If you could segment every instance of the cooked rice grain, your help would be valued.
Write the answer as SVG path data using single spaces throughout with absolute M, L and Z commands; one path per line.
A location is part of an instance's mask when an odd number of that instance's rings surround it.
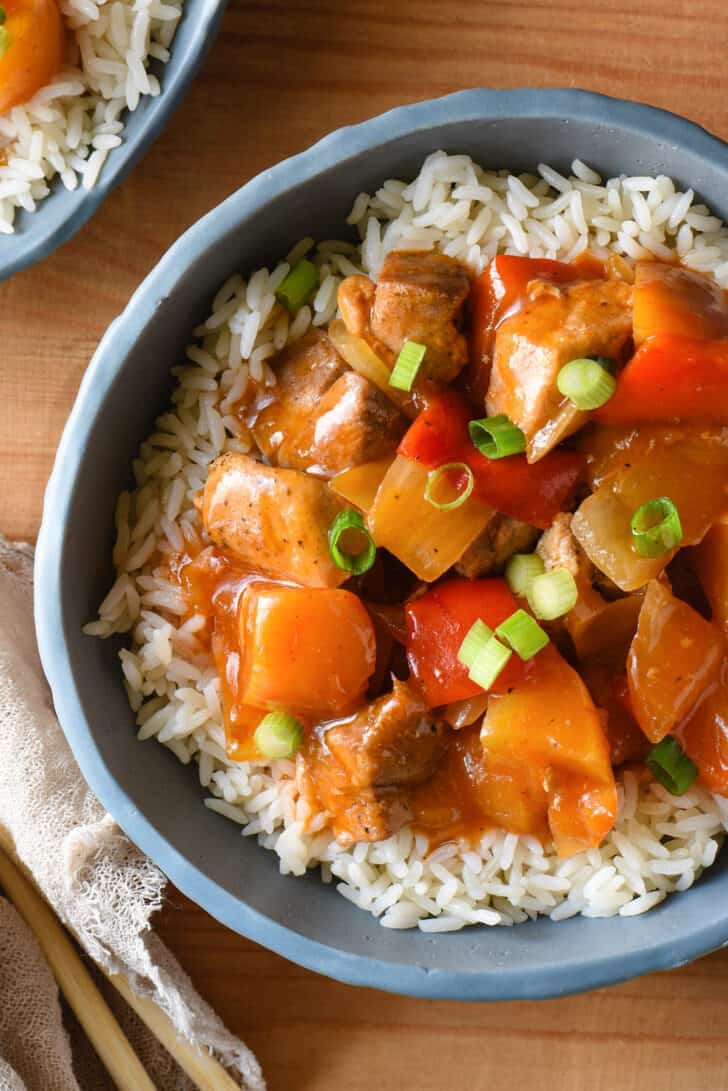
M 67 190 L 75 190 L 80 183 L 86 189 L 94 188 L 108 155 L 122 143 L 124 126 L 121 116 L 125 110 L 134 111 L 143 95 L 157 96 L 160 92 L 159 81 L 147 68 L 153 58 L 163 62 L 169 58 L 169 48 L 182 12 L 182 0 L 162 4 L 155 0 L 62 0 L 62 12 L 73 35 L 68 61 L 47 87 L 42 88 L 31 101 L 0 116 L 0 156 L 0 233 L 13 234 L 17 210 L 35 211 L 37 205 L 50 191 L 50 184 L 56 176 Z
M 201 783 L 210 790 L 209 808 L 241 825 L 242 832 L 278 854 L 282 873 L 298 875 L 319 864 L 323 878 L 355 905 L 374 914 L 384 927 L 450 932 L 471 924 L 512 925 L 543 914 L 560 921 L 573 916 L 635 916 L 657 905 L 672 891 L 687 889 L 714 860 L 728 827 L 728 802 L 696 785 L 680 799 L 626 771 L 619 782 L 619 820 L 600 847 L 563 861 L 533 838 L 490 829 L 476 845 L 446 845 L 429 854 L 425 839 L 406 828 L 384 842 L 342 849 L 332 837 L 323 814 L 311 815 L 307 804 L 297 796 L 292 762 L 234 764 L 225 757 L 217 674 L 197 635 L 205 618 L 187 618 L 182 597 L 157 568 L 161 559 L 202 534 L 193 500 L 210 461 L 225 450 L 251 450 L 252 438 L 231 411 L 250 385 L 274 385 L 276 376 L 267 361 L 312 326 L 324 325 L 335 313 L 337 288 L 343 276 L 362 270 L 376 277 L 385 254 L 396 247 L 438 248 L 469 263 L 479 273 L 498 251 L 567 261 L 587 249 L 598 257 L 668 257 L 678 253 L 686 264 L 711 274 L 728 289 L 728 229 L 688 190 L 681 192 L 667 176 L 602 179 L 587 164 L 575 159 L 569 178 L 542 163 L 533 175 L 486 172 L 466 156 L 430 155 L 412 183 L 389 180 L 373 195 L 359 194 L 348 221 L 359 232 L 360 249 L 347 242 L 302 240 L 273 271 L 258 269 L 247 279 L 235 273 L 218 289 L 209 319 L 197 329 L 184 366 L 173 369 L 177 380 L 170 410 L 162 415 L 134 461 L 135 491 L 121 495 L 117 506 L 114 562 L 119 576 L 86 633 L 97 636 L 130 631 L 132 646 L 121 653 L 121 665 L 142 740 L 156 737 L 184 762 L 197 761 Z M 303 255 L 314 261 L 320 274 L 316 296 L 292 319 L 275 301 L 275 290 L 288 271 Z

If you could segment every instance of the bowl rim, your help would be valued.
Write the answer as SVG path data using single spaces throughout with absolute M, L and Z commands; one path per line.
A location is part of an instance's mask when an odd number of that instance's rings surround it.
M 80 186 L 65 198 L 74 202 L 67 216 L 53 227 L 46 227 L 43 218 L 45 203 L 53 199 L 54 189 L 63 186 L 58 175 L 50 181 L 51 193 L 40 201 L 34 213 L 22 213 L 22 227 L 13 234 L 0 237 L 0 283 L 50 256 L 56 249 L 69 240 L 84 226 L 110 194 L 127 176 L 156 141 L 183 99 L 192 81 L 217 37 L 228 0 L 187 0 L 172 43 L 170 61 L 175 57 L 175 43 L 179 27 L 186 17 L 193 21 L 194 30 L 178 63 L 163 65 L 161 71 L 161 93 L 154 98 L 145 97 L 146 108 L 143 115 L 123 111 L 124 129 L 122 144 L 110 153 L 92 190 L 85 190 Z M 3 259 L 1 239 L 18 240 L 14 255 Z
M 597 125 L 611 124 L 687 147 L 694 155 L 721 165 L 728 176 L 728 146 L 687 119 L 650 106 L 573 89 L 526 88 L 513 90 L 473 89 L 397 108 L 362 123 L 334 131 L 306 150 L 257 175 L 187 230 L 172 246 L 136 290 L 123 313 L 110 324 L 86 372 L 60 442 L 46 493 L 35 563 L 35 618 L 40 654 L 60 721 L 85 778 L 99 799 L 132 840 L 151 857 L 180 890 L 226 926 L 301 965 L 344 982 L 413 996 L 463 1000 L 463 974 L 420 964 L 400 964 L 343 951 L 307 937 L 251 908 L 211 879 L 159 833 L 139 810 L 105 766 L 84 713 L 74 679 L 61 618 L 62 537 L 55 528 L 64 527 L 89 436 L 112 382 L 131 354 L 134 339 L 174 289 L 188 263 L 203 254 L 231 225 L 256 212 L 289 188 L 293 176 L 300 183 L 323 173 L 333 161 L 345 161 L 375 145 L 441 123 L 513 117 L 586 120 Z M 666 930 L 665 938 L 617 958 L 585 953 L 568 966 L 568 983 L 549 966 L 482 970 L 467 974 L 467 1000 L 543 999 L 599 988 L 650 972 L 677 967 L 728 943 L 728 912 L 722 921 L 690 927 L 678 937 Z

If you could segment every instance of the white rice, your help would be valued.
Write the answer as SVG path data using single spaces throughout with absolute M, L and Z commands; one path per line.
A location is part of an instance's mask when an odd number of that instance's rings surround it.
M 491 830 L 476 845 L 448 844 L 429 854 L 426 840 L 406 828 L 384 842 L 342 849 L 332 837 L 325 814 L 312 814 L 296 793 L 293 762 L 237 763 L 226 760 L 217 673 L 197 636 L 205 618 L 189 617 L 179 590 L 166 581 L 156 565 L 178 550 L 183 535 L 189 539 L 202 534 L 192 500 L 204 483 L 207 464 L 224 450 L 251 451 L 252 438 L 229 411 L 250 384 L 275 385 L 271 358 L 281 347 L 334 317 L 339 280 L 360 268 L 376 277 L 385 253 L 397 247 L 438 249 L 463 259 L 478 273 L 498 251 L 567 260 L 586 250 L 603 258 L 614 252 L 628 258 L 680 256 L 684 264 L 711 274 L 728 288 L 728 228 L 667 177 L 601 179 L 589 166 L 576 159 L 569 178 L 542 164 L 534 175 L 485 172 L 466 156 L 430 155 L 414 182 L 388 181 L 373 195 L 359 194 L 348 221 L 358 230 L 362 245 L 305 239 L 277 267 L 231 277 L 217 292 L 210 317 L 194 333 L 185 364 L 172 370 L 177 379 L 172 408 L 160 417 L 133 464 L 136 488 L 118 498 L 114 558 L 118 578 L 85 632 L 97 636 L 131 632 L 131 646 L 120 653 L 122 672 L 142 740 L 155 737 L 186 763 L 196 760 L 201 783 L 211 792 L 206 805 L 278 854 L 282 873 L 300 875 L 316 864 L 342 895 L 389 927 L 451 932 L 467 924 L 510 925 L 543 914 L 559 921 L 580 913 L 589 917 L 640 915 L 663 900 L 669 892 L 686 890 L 715 859 L 728 827 L 728 801 L 696 785 L 680 799 L 626 771 L 620 779 L 618 822 L 600 847 L 563 860 L 532 837 Z M 312 304 L 301 309 L 293 321 L 275 301 L 274 291 L 292 264 L 307 254 L 319 268 L 319 287 Z
M 110 153 L 123 142 L 123 111 L 135 109 L 144 95 L 157 96 L 160 92 L 159 80 L 148 68 L 153 58 L 165 63 L 183 9 L 181 0 L 62 0 L 61 8 L 67 28 L 73 31 L 66 63 L 49 85 L 39 90 L 32 100 L 0 116 L 0 176 L 0 234 L 12 234 L 17 210 L 35 211 L 38 202 L 48 195 L 51 181 L 57 177 L 68 190 L 93 188 Z

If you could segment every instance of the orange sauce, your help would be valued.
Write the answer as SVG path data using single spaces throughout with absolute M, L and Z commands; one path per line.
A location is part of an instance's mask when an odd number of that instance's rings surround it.
M 187 617 L 202 615 L 207 623 L 196 634 L 202 644 L 213 656 L 220 679 L 227 754 L 234 761 L 262 760 L 252 736 L 266 710 L 250 708 L 240 701 L 238 683 L 241 651 L 237 618 L 239 598 L 248 583 L 261 578 L 239 568 L 218 547 L 210 546 L 197 551 L 191 547 L 168 562 L 168 576 L 182 590 L 188 605 Z M 432 847 L 460 838 L 473 842 L 492 825 L 478 804 L 474 780 L 468 772 L 474 765 L 479 743 L 479 726 L 447 732 L 445 750 L 433 777 L 421 785 L 401 790 L 402 801 L 411 813 L 414 831 L 424 834 Z M 318 747 L 315 732 L 309 732 L 299 753 L 305 767 L 308 754 Z
M 241 699 L 239 682 L 241 650 L 238 621 L 238 604 L 242 593 L 249 582 L 264 579 L 237 566 L 221 549 L 211 546 L 182 553 L 169 564 L 169 576 L 179 585 L 187 599 L 190 616 L 201 615 L 207 620 L 197 636 L 213 656 L 219 676 L 228 756 L 236 761 L 261 759 L 252 736 L 265 711 L 245 705 Z M 487 816 L 482 789 L 484 771 L 480 741 L 480 724 L 445 732 L 444 751 L 433 776 L 423 784 L 395 791 L 398 803 L 416 832 L 425 835 L 432 847 L 458 839 L 473 842 L 496 823 Z M 587 668 L 583 672 L 600 704 L 608 713 L 612 727 L 612 763 L 641 760 L 646 743 L 626 702 L 626 694 L 612 686 L 614 677 L 606 678 Z M 547 837 L 546 813 L 538 810 L 538 796 L 546 791 L 545 784 L 517 785 L 523 797 L 523 819 L 533 823 L 528 830 L 543 838 Z M 320 735 L 310 725 L 298 758 L 303 774 L 302 781 L 315 795 L 315 778 L 309 775 L 322 754 Z M 583 259 L 568 273 L 572 277 L 605 277 L 605 267 L 593 259 Z M 503 775 L 510 787 L 502 796 L 513 816 L 517 810 L 513 796 L 515 778 Z M 721 744 L 728 738 L 728 729 L 721 705 L 721 716 L 714 717 L 721 726 Z M 493 313 L 489 336 L 508 311 L 507 307 Z M 728 782 L 728 756 L 720 761 L 720 775 Z M 516 309 L 522 301 L 522 293 L 507 302 Z M 534 778 L 540 777 L 537 762 L 530 765 Z M 390 662 L 387 656 L 380 677 L 385 677 Z
M 188 616 L 201 615 L 206 619 L 206 626 L 197 633 L 199 640 L 213 656 L 220 680 L 227 755 L 234 761 L 260 760 L 261 756 L 254 742 L 253 735 L 265 711 L 248 707 L 239 698 L 240 649 L 237 618 L 239 598 L 247 584 L 260 578 L 239 568 L 217 547 L 209 546 L 196 553 L 192 551 L 177 556 L 169 566 L 169 577 L 178 583 L 188 602 Z
M 611 270 L 604 263 L 586 253 L 570 264 L 549 259 L 533 259 L 499 254 L 489 263 L 473 285 L 468 305 L 470 310 L 470 363 L 465 370 L 465 385 L 476 405 L 485 405 L 490 378 L 490 363 L 497 329 L 503 321 L 518 312 L 527 301 L 529 284 L 533 281 L 557 284 L 563 284 L 579 280 L 605 279 Z
M 454 840 L 462 839 L 472 844 L 493 825 L 479 805 L 475 789 L 476 777 L 469 772 L 475 773 L 480 746 L 479 737 L 479 724 L 457 731 L 448 732 L 445 753 L 433 777 L 428 781 L 412 789 L 409 800 L 414 832 L 426 835 L 431 849 Z

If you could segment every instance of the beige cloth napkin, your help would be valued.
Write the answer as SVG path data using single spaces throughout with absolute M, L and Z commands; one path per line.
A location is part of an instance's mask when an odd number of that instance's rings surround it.
M 62 921 L 72 930 L 85 952 L 106 971 L 125 974 L 136 992 L 152 999 L 171 1018 L 180 1035 L 199 1047 L 210 1049 L 247 1091 L 265 1091 L 261 1069 L 251 1051 L 231 1033 L 198 994 L 176 960 L 150 928 L 150 918 L 162 903 L 166 880 L 161 871 L 128 840 L 97 801 L 83 779 L 54 714 L 36 648 L 32 608 L 32 550 L 28 546 L 10 544 L 0 537 L 0 835 L 9 834 L 21 859 Z M 0 897 L 0 1091 L 101 1091 L 112 1087 L 73 1021 L 63 1012 L 54 981 L 32 934 L 9 903 Z M 160 1091 L 190 1091 L 192 1084 L 136 1017 L 104 981 L 120 1022 Z

